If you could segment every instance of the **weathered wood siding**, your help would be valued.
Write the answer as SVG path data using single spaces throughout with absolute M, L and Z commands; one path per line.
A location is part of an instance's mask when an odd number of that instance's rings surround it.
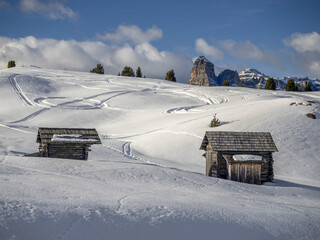
M 228 174 L 227 178 L 230 180 L 247 183 L 260 185 L 261 183 L 261 164 L 257 163 L 250 163 L 242 162 L 236 163 L 232 162 L 234 163 L 228 163 L 227 166 L 228 170 Z

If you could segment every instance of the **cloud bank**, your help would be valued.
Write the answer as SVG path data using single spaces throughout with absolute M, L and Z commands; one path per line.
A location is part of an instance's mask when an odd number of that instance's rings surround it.
M 45 39 L 38 39 L 33 36 L 29 36 L 24 38 L 12 39 L 4 37 L 0 37 L 0 68 L 6 68 L 8 61 L 12 60 L 16 61 L 17 66 L 28 65 L 34 65 L 45 68 L 64 69 L 82 71 L 88 72 L 100 62 L 104 67 L 106 74 L 116 74 L 121 71 L 125 65 L 130 66 L 135 69 L 139 66 L 142 68 L 142 73 L 148 77 L 164 79 L 166 72 L 173 68 L 175 71 L 178 82 L 187 82 L 190 76 L 190 72 L 193 64 L 191 58 L 183 55 L 179 55 L 169 51 L 160 51 L 154 46 L 147 41 L 142 42 L 136 39 L 146 39 L 150 41 L 155 38 L 147 35 L 155 29 L 154 27 L 143 32 L 141 29 L 137 29 L 142 32 L 142 36 L 129 39 L 137 44 L 132 45 L 125 43 L 121 45 L 111 45 L 101 41 L 83 41 L 67 40 Z M 134 26 L 132 30 L 137 30 Z
M 283 40 L 285 45 L 294 49 L 296 53 L 293 58 L 296 64 L 307 72 L 309 72 L 317 76 L 320 76 L 320 34 L 316 32 L 307 33 L 306 34 L 300 33 L 294 33 L 289 37 Z
M 42 2 L 38 0 L 21 0 L 20 2 L 20 6 L 21 10 L 26 11 L 24 12 L 34 13 L 45 16 L 46 17 L 53 20 L 69 18 L 70 19 L 75 19 L 77 15 L 73 10 L 68 7 L 65 6 L 57 1 L 52 1 L 45 3 Z
M 220 46 L 230 54 L 230 55 L 238 57 L 243 58 L 258 60 L 263 60 L 264 56 L 264 55 L 260 49 L 255 45 L 249 41 L 241 42 L 237 42 L 233 40 L 224 40 L 220 42 Z

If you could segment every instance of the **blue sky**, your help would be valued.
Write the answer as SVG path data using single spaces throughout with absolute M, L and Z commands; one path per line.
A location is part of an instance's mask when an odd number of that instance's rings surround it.
M 179 81 L 186 82 L 189 78 L 193 59 L 203 54 L 218 67 L 234 69 L 240 71 L 247 67 L 255 68 L 268 75 L 279 77 L 288 75 L 316 77 L 320 78 L 320 0 L 218 0 L 176 1 L 160 0 L 156 1 L 140 0 L 136 1 L 58 0 L 49 1 L 43 0 L 0 0 L 0 68 L 5 68 L 7 61 L 14 59 L 18 65 L 37 65 L 41 67 L 87 71 L 100 61 L 105 67 L 106 73 L 115 74 L 123 69 L 124 64 L 134 67 L 141 66 L 144 75 L 162 78 L 169 69 L 174 68 Z

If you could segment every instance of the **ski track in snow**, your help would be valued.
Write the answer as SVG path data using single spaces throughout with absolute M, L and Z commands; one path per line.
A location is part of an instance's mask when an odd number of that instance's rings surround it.
M 19 129 L 19 126 L 8 125 L 2 124 L 0 122 L 0 126 L 8 129 L 21 132 L 30 134 L 34 134 L 35 133 L 31 132 Z
M 20 98 L 28 105 L 31 106 L 33 106 L 32 102 L 30 101 L 20 87 L 15 78 L 20 75 L 18 74 L 14 74 L 9 76 L 9 81 L 12 87 L 16 93 L 19 97 Z
M 240 95 L 241 99 L 243 99 L 244 100 L 249 98 L 248 95 L 241 95 L 241 97 Z
M 9 122 L 12 123 L 18 123 L 26 121 L 32 119 L 45 112 L 55 108 L 60 108 L 74 110 L 86 110 L 101 109 L 103 105 L 104 104 L 108 101 L 116 97 L 134 92 L 136 91 L 113 91 L 111 92 L 107 92 L 95 95 L 89 97 L 72 100 L 61 103 L 56 105 L 52 105 L 46 108 L 44 108 L 33 113 L 21 119 L 15 121 Z M 115 93 L 116 92 L 120 92 L 108 98 L 101 100 L 98 104 L 94 104 L 90 106 L 89 105 L 81 106 L 67 106 L 71 104 L 79 103 L 85 100 L 89 100 L 100 96 L 107 95 L 111 93 Z M 43 100 L 48 99 L 63 99 L 58 97 L 43 98 L 41 97 L 42 98 L 37 98 L 34 100 L 37 104 L 41 104 Z
M 11 123 L 15 123 L 13 124 L 23 122 L 34 118 L 43 113 L 50 110 L 52 108 L 46 108 L 39 110 L 21 119 L 15 121 L 9 122 Z
M 76 225 L 81 219 L 80 217 L 74 217 L 68 225 L 57 239 L 58 240 L 71 239 L 67 236 L 71 233 L 70 232 L 74 231 L 74 229 Z

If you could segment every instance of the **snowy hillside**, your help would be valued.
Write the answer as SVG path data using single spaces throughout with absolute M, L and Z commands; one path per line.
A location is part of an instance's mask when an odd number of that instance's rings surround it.
M 320 150 L 319 146 L 320 132 L 320 92 L 285 92 L 233 87 L 204 87 L 173 83 L 164 80 L 131 78 L 66 71 L 50 70 L 27 67 L 0 70 L 0 239 L 12 240 L 25 239 L 182 239 L 255 239 L 317 239 L 320 234 Z M 275 182 L 260 186 L 241 183 L 204 176 L 205 161 L 199 148 L 204 134 L 207 130 L 230 131 L 269 131 L 280 151 L 274 154 Z M 92 146 L 88 161 L 30 157 L 24 157 L 24 153 L 33 153 L 38 151 L 36 136 L 39 127 L 63 127 L 96 128 L 103 144 Z M 213 130 L 209 124 L 215 112 L 223 124 Z M 314 113 L 318 119 L 307 118 L 306 113 Z

